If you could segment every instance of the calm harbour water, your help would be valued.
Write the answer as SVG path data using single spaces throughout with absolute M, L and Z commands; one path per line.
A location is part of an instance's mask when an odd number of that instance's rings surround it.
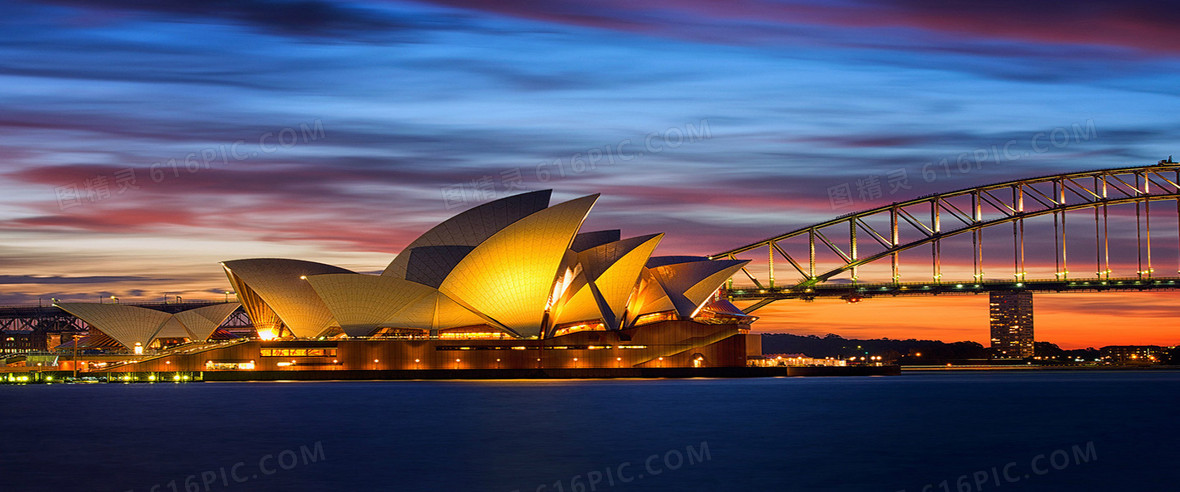
M 580 492 L 608 490 L 813 490 L 962 492 L 988 490 L 1178 490 L 1180 480 L 1178 424 L 1180 371 L 907 374 L 895 377 L 573 381 L 248 383 L 0 386 L 0 490 L 93 491 L 335 490 Z

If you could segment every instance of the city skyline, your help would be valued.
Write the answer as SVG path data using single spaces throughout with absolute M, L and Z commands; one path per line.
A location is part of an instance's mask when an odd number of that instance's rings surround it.
M 558 199 L 602 192 L 588 227 L 620 226 L 626 236 L 668 232 L 657 254 L 709 254 L 842 214 L 937 192 L 1064 171 L 1151 164 L 1176 152 L 1168 137 L 1180 124 L 1174 113 L 1178 36 L 1170 27 L 1177 12 L 1149 4 L 1071 3 L 1069 8 L 1006 3 L 1003 9 L 955 10 L 920 3 L 788 4 L 761 11 L 742 1 L 721 12 L 705 4 L 599 4 L 593 10 L 562 2 L 538 5 L 480 2 L 302 4 L 296 9 L 263 2 L 237 3 L 218 12 L 191 12 L 179 3 L 137 8 L 121 2 L 6 3 L 0 76 L 3 135 L 0 139 L 0 304 L 36 304 L 40 296 L 84 301 L 111 296 L 149 301 L 168 295 L 219 300 L 228 287 L 216 262 L 241 257 L 305 258 L 374 273 L 428 226 L 464 209 L 518 191 L 553 188 Z M 758 331 L 988 341 L 986 295 L 959 298 L 871 299 L 851 306 L 839 301 L 779 302 L 759 311 Z M 1180 343 L 1170 329 L 1180 311 L 1170 293 L 1037 295 L 1037 338 L 1070 347 Z M 1035 19 L 1049 14 L 1102 27 L 1085 33 Z M 965 171 L 955 162 L 964 154 L 972 161 Z

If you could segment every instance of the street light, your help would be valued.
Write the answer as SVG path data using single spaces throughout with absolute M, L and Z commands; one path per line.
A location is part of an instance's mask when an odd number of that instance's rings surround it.
M 73 371 L 73 379 L 77 381 L 78 373 L 78 346 L 80 343 L 80 334 L 75 332 L 73 335 L 73 356 L 71 362 L 72 367 Z M 56 304 L 57 299 L 53 299 Z

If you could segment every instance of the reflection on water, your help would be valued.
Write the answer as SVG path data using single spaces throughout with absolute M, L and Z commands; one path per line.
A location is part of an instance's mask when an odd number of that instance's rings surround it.
M 1172 489 L 1177 478 L 1175 433 L 1180 372 L 1038 372 L 904 375 L 900 377 L 562 381 L 265 383 L 0 386 L 0 412 L 5 424 L 0 455 L 0 490 L 157 490 L 461 490 L 579 492 L 594 490 L 923 490 L 1055 490 Z

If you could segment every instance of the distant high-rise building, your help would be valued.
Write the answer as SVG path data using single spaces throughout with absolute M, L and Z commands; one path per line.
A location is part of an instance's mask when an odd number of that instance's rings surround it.
M 1019 359 L 1032 357 L 1034 353 L 1033 296 L 1032 291 L 994 291 L 989 294 L 991 346 L 994 358 L 1009 359 Z

